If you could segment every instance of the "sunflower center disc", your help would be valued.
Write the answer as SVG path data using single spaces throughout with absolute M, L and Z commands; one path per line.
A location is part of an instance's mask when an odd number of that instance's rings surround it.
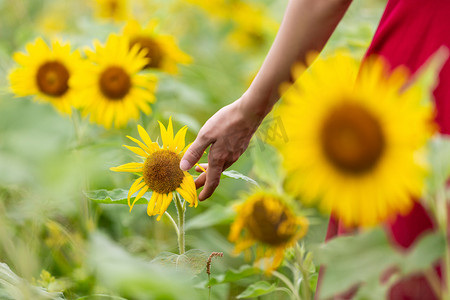
M 355 104 L 343 104 L 332 110 L 325 122 L 321 134 L 322 147 L 326 157 L 335 167 L 344 172 L 356 175 L 369 171 L 375 166 L 382 155 L 385 144 L 384 136 L 379 121 L 375 119 L 373 115 L 364 108 Z
M 117 2 L 117 0 L 111 0 L 113 1 L 109 1 L 107 5 L 108 9 L 110 14 L 113 15 L 118 11 L 118 6 L 119 6 Z
M 120 67 L 111 66 L 106 69 L 101 75 L 99 81 L 100 89 L 104 96 L 108 98 L 113 100 L 117 100 L 121 99 L 128 94 L 131 87 L 131 81 L 130 76 L 126 73 L 124 69 Z
M 40 91 L 45 94 L 54 97 L 59 97 L 65 94 L 69 88 L 68 85 L 69 73 L 66 67 L 61 63 L 57 61 L 51 61 L 45 63 L 39 67 L 36 78 L 36 82 Z
M 149 156 L 144 163 L 143 174 L 144 180 L 151 190 L 162 194 L 166 194 L 176 190 L 182 182 L 184 177 L 183 171 L 179 167 L 180 159 L 176 153 L 168 150 L 158 150 Z
M 284 209 L 278 217 L 274 217 L 276 214 L 272 211 L 268 210 L 262 199 L 255 202 L 253 206 L 253 210 L 251 214 L 246 221 L 246 227 L 254 238 L 261 242 L 274 246 L 280 245 L 286 243 L 293 235 L 293 233 L 289 231 L 282 232 L 281 233 L 279 229 L 282 224 L 286 222 L 290 222 L 291 220 Z
M 130 43 L 130 48 L 132 48 L 135 44 L 139 44 L 141 48 L 147 50 L 146 58 L 150 59 L 150 62 L 143 68 L 159 68 L 161 65 L 162 59 L 164 55 L 162 50 L 158 43 L 156 43 L 153 39 L 146 37 L 137 37 L 133 39 L 132 39 Z

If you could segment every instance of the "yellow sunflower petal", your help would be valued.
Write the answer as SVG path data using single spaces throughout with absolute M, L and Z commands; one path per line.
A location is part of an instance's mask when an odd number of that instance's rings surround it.
M 129 146 L 127 145 L 122 145 L 125 147 L 136 154 L 143 157 L 148 157 L 148 153 L 143 150 L 142 148 Z
M 130 200 L 131 196 L 132 195 L 140 189 L 143 186 L 139 187 L 141 182 L 143 178 L 142 176 L 135 180 L 135 181 L 130 188 L 128 194 L 127 198 L 128 204 L 128 206 L 131 206 Z
M 134 163 L 129 163 L 121 165 L 117 167 L 111 167 L 110 169 L 111 171 L 120 172 L 141 172 L 144 164 L 142 163 L 138 163 L 132 162 Z
M 157 221 L 159 221 L 167 209 L 171 202 L 173 197 L 173 195 L 171 192 L 164 197 L 162 206 L 161 207 L 159 213 L 158 211 L 159 215 L 157 218 Z
M 130 136 L 127 136 L 127 138 L 128 138 L 139 145 L 140 147 L 148 153 L 150 154 L 154 151 L 152 151 L 145 145 L 140 141 Z
M 153 143 L 150 137 L 146 131 L 142 126 L 138 125 L 138 128 L 139 134 L 143 142 L 150 148 L 150 147 Z
M 147 207 L 147 213 L 150 217 L 151 216 L 155 215 L 155 205 L 157 201 L 160 196 L 160 194 L 156 192 L 154 192 L 153 191 L 152 196 Z
M 145 185 L 140 191 L 137 195 L 130 208 L 130 213 L 135 204 L 147 191 L 149 189 L 148 186 Z
M 175 136 L 171 150 L 175 152 L 181 152 L 184 150 L 185 144 L 185 136 L 188 128 L 187 127 L 186 125 L 179 130 Z

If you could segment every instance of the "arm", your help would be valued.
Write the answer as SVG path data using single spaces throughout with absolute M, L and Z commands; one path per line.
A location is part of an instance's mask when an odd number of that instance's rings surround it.
M 291 68 L 295 62 L 305 62 L 306 55 L 312 51 L 320 52 L 350 5 L 351 0 L 290 0 L 279 31 L 271 48 L 262 66 L 250 87 L 238 100 L 222 108 L 207 121 L 201 129 L 195 141 L 187 151 L 180 163 L 180 169 L 187 170 L 192 168 L 201 157 L 207 147 L 211 145 L 208 157 L 208 172 L 200 175 L 196 181 L 197 188 L 204 185 L 204 189 L 199 196 L 200 201 L 210 197 L 219 183 L 221 172 L 234 163 L 247 148 L 250 140 L 257 128 L 279 98 L 278 88 L 281 83 L 289 80 Z

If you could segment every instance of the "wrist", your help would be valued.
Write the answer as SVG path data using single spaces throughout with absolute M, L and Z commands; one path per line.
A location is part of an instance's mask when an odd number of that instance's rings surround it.
M 240 112 L 244 118 L 258 122 L 258 123 L 262 121 L 267 114 L 271 111 L 273 105 L 270 100 L 268 96 L 258 95 L 254 92 L 249 89 L 243 94 L 241 98 L 236 101 L 238 101 L 237 105 Z

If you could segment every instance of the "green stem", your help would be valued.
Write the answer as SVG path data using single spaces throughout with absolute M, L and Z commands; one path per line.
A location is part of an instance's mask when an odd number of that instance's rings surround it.
M 293 299 L 297 299 L 300 300 L 298 293 L 298 291 L 295 291 L 295 288 L 291 281 L 283 274 L 276 271 L 273 271 L 272 274 L 273 275 L 281 280 L 292 292 L 295 298 Z
M 300 249 L 300 246 L 297 242 L 295 249 L 295 254 L 297 261 L 299 269 L 302 275 L 302 280 L 301 284 L 303 285 L 303 290 L 302 288 L 303 294 L 303 298 L 306 300 L 310 300 L 312 297 L 310 288 L 308 278 L 309 275 L 307 270 L 305 270 L 304 265 L 304 260 L 302 252 Z M 297 286 L 297 281 L 296 283 L 296 288 Z
M 80 151 L 80 147 L 82 143 L 82 135 L 80 127 L 80 116 L 78 111 L 72 108 L 72 114 L 71 118 L 73 126 L 76 145 L 73 149 L 73 152 L 77 161 L 77 165 L 79 166 L 82 178 L 82 190 L 89 191 L 89 185 L 87 177 L 85 165 L 81 156 Z M 83 195 L 80 198 L 80 209 L 81 215 L 83 219 L 83 224 L 86 232 L 90 232 L 93 228 L 92 227 L 95 223 L 90 213 L 90 203 L 88 199 Z
M 291 299 L 295 299 L 295 297 L 293 293 L 288 289 L 283 287 L 279 287 L 274 290 L 276 291 L 282 291 L 286 293 L 290 296 Z
M 177 210 L 178 216 L 178 231 L 179 229 L 178 239 L 179 253 L 180 255 L 185 253 L 185 233 L 184 229 L 185 217 L 185 205 L 181 203 L 181 199 L 180 195 L 176 192 L 175 193 L 175 202 Z
M 179 235 L 179 232 L 178 227 L 175 221 L 170 214 L 166 211 L 165 214 L 165 216 L 167 216 L 174 228 L 176 232 L 178 238 Z

